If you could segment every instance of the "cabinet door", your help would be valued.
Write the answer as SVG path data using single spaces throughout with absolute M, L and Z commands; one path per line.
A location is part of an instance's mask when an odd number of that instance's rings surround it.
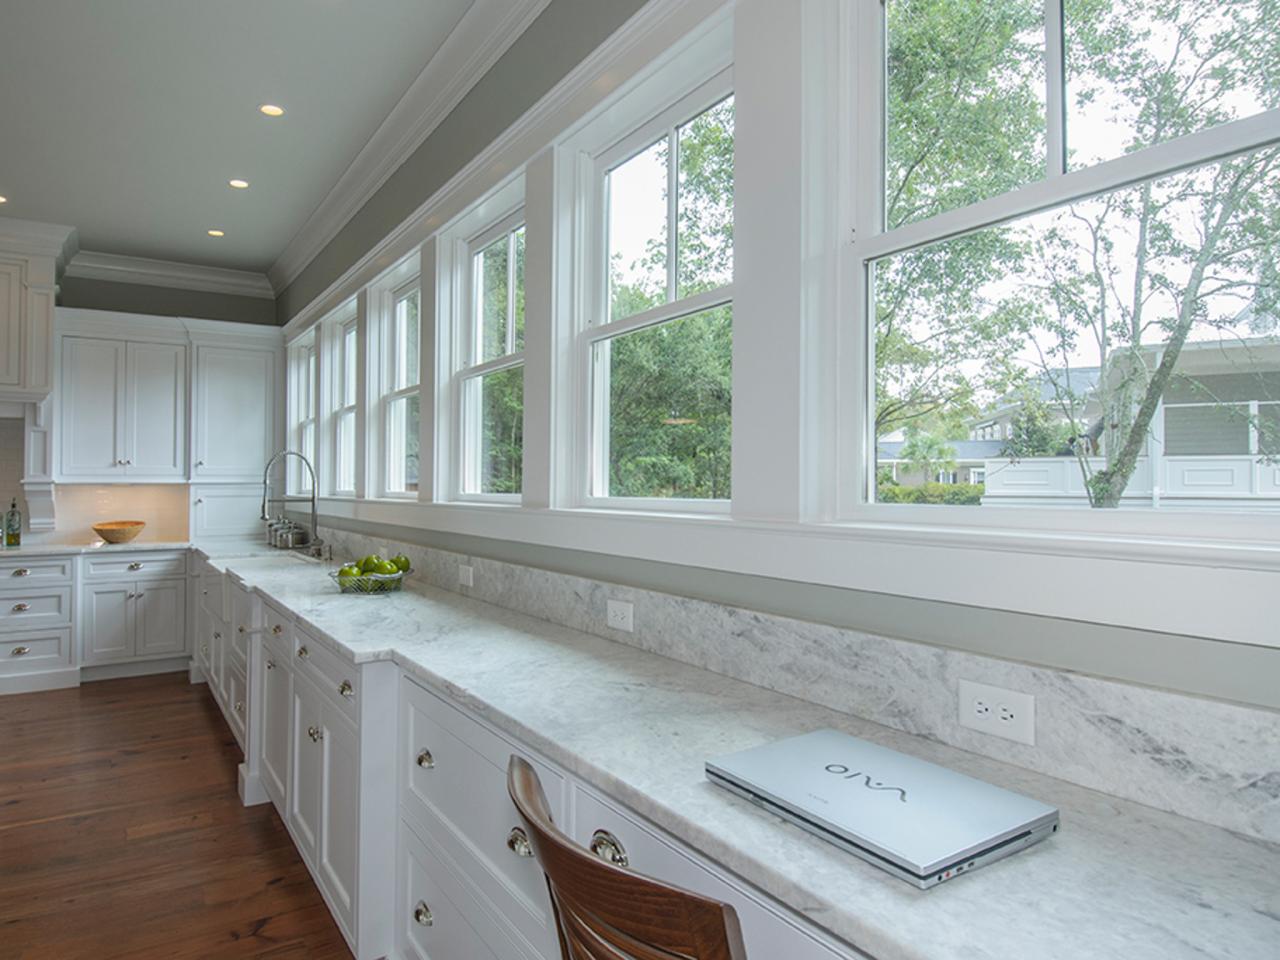
M 318 865 L 322 883 L 327 888 L 342 925 L 352 933 L 358 874 L 359 795 L 360 786 L 359 747 L 355 729 L 336 707 L 324 700 L 321 710 L 322 746 L 323 758 L 321 824 Z
M 277 407 L 275 395 L 277 352 L 267 349 L 198 346 L 195 403 L 195 446 L 193 474 L 195 478 L 225 478 L 260 481 L 266 462 L 275 450 L 274 420 Z
M 261 658 L 261 673 L 256 686 L 261 692 L 261 715 L 262 731 L 260 763 L 260 775 L 278 810 L 285 816 L 287 809 L 287 779 L 289 767 L 289 751 L 291 740 L 292 678 L 289 666 L 269 645 L 264 645 Z
M 133 654 L 135 616 L 134 583 L 88 585 L 83 594 L 85 605 L 83 647 L 84 663 L 97 663 L 128 658 Z
M 187 468 L 186 433 L 186 347 L 182 345 L 138 343 L 130 342 L 127 346 L 127 359 L 125 445 L 126 473 L 132 477 L 183 477 Z
M 23 289 L 21 264 L 0 261 L 0 385 L 19 387 L 22 381 L 22 313 L 21 309 Z
M 58 419 L 60 435 L 60 473 L 67 477 L 112 477 L 124 474 L 126 350 L 126 342 L 66 336 L 62 341 L 61 374 L 58 402 Z
M 136 587 L 135 611 L 137 640 L 135 654 L 141 656 L 182 654 L 186 648 L 186 580 L 174 580 L 140 582 Z
M 220 704 L 225 706 L 228 692 L 228 644 L 226 623 L 219 617 L 214 616 L 212 620 L 212 633 L 210 638 L 212 683 L 216 698 Z
M 296 675 L 293 680 L 292 703 L 292 750 L 291 775 L 288 787 L 288 820 L 301 853 L 308 864 L 316 864 L 321 824 L 321 812 L 324 762 L 321 736 L 320 695 L 309 683 Z

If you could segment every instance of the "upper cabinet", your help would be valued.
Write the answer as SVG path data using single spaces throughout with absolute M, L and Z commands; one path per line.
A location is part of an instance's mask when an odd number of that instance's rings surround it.
M 194 478 L 206 483 L 258 482 L 277 441 L 282 406 L 278 398 L 283 349 L 278 331 L 213 322 L 150 318 L 65 308 L 60 311 L 60 373 L 56 398 L 58 461 L 56 476 L 61 482 L 185 482 Z
M 0 217 L 0 399 L 38 402 L 51 394 L 54 378 L 54 337 L 55 291 L 58 272 L 75 250 L 75 231 L 71 228 Z
M 195 366 L 195 407 L 192 479 L 231 481 L 260 480 L 267 462 L 277 448 L 275 415 L 280 409 L 277 400 L 281 354 L 280 349 L 197 344 Z

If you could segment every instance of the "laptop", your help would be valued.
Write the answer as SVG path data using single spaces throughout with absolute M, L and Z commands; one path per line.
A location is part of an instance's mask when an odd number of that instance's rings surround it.
M 1058 830 L 1059 812 L 1054 807 L 939 766 L 828 728 L 707 761 L 705 774 L 713 782 L 916 886 L 927 889 L 1005 857 L 1045 839 Z

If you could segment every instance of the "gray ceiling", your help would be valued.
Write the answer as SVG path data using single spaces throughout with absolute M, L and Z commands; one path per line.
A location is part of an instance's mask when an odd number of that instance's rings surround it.
M 0 215 L 77 226 L 81 249 L 259 271 L 271 265 L 359 152 L 471 5 L 472 0 L 4 0 L 0 23 L 0 194 L 9 198 Z M 256 110 L 265 101 L 286 107 L 286 117 L 270 121 Z M 232 190 L 226 183 L 232 176 L 250 180 L 250 190 Z M 208 238 L 208 228 L 225 229 L 224 239 Z

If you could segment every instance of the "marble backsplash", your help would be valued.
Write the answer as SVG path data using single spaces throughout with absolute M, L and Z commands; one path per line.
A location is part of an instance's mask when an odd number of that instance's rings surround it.
M 321 531 L 338 560 L 373 553 L 405 553 L 414 562 L 416 583 L 443 588 L 577 630 L 594 634 L 888 726 L 1128 799 L 1273 842 L 1280 842 L 1280 713 L 994 658 L 482 558 L 328 528 Z M 1036 745 L 1030 746 L 984 735 L 958 725 L 957 686 L 962 677 L 1031 694 L 1036 698 Z M 629 600 L 634 606 L 635 632 L 618 632 L 604 626 L 607 599 Z M 473 566 L 474 586 L 459 586 L 458 564 Z

